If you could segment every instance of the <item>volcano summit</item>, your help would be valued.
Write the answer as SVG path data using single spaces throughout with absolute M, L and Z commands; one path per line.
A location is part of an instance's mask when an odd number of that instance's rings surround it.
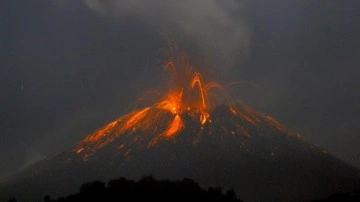
M 360 171 L 330 155 L 324 150 L 305 141 L 301 135 L 288 129 L 271 116 L 258 112 L 241 102 L 232 100 L 223 87 L 215 82 L 204 82 L 201 74 L 193 70 L 185 57 L 180 56 L 165 63 L 165 69 L 170 80 L 169 89 L 152 104 L 137 109 L 122 116 L 86 137 L 72 148 L 53 157 L 40 162 L 13 176 L 3 180 L 0 195 L 5 197 L 14 196 L 23 201 L 38 201 L 48 194 L 55 197 L 73 192 L 85 181 L 94 180 L 107 180 L 118 177 L 137 178 L 150 174 L 158 178 L 174 179 L 191 178 L 199 182 L 204 186 L 220 186 L 234 189 L 239 197 L 246 201 L 304 201 L 325 197 L 335 192 L 350 191 L 360 188 Z M 159 91 L 153 95 L 162 95 Z

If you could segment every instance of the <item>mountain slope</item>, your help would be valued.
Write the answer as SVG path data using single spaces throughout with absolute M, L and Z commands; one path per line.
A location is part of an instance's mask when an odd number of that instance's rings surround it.
M 164 64 L 165 75 L 168 80 L 164 94 L 153 103 L 139 108 L 122 116 L 89 135 L 69 150 L 38 163 L 4 181 L 1 186 L 0 196 L 8 197 L 12 195 L 24 201 L 39 201 L 44 195 L 49 194 L 54 197 L 71 193 L 84 182 L 94 180 L 107 181 L 121 176 L 129 178 L 139 178 L 145 175 L 152 175 L 158 178 L 175 179 L 192 178 L 203 186 L 220 186 L 226 189 L 232 188 L 237 192 L 238 196 L 246 201 L 302 201 L 325 197 L 336 192 L 351 191 L 360 187 L 360 171 L 333 157 L 321 149 L 303 140 L 302 136 L 289 130 L 271 116 L 256 111 L 241 102 L 233 101 L 222 86 L 214 82 L 205 82 L 199 72 L 194 71 L 185 53 L 181 52 L 177 55 L 173 55 L 171 50 L 171 59 Z M 162 95 L 159 91 L 151 96 Z M 143 97 L 139 100 L 147 100 Z
M 235 189 L 239 197 L 247 201 L 302 201 L 325 197 L 332 193 L 342 191 L 350 191 L 360 186 L 360 170 L 350 166 L 303 140 L 299 134 L 291 132 L 270 116 L 255 111 L 243 104 L 239 103 L 233 105 L 222 105 L 215 108 L 211 112 L 207 124 L 201 124 L 195 114 L 199 113 L 190 111 L 182 114 L 182 122 L 183 126 L 177 134 L 169 137 L 159 137 L 163 130 L 167 131 L 169 126 L 177 116 L 162 109 L 151 109 L 143 120 L 149 116 L 156 120 L 155 114 L 161 113 L 161 121 L 152 123 L 144 130 L 135 123 L 128 129 L 123 129 L 130 117 L 109 124 L 115 128 L 110 129 L 108 125 L 87 137 L 72 149 L 38 163 L 8 180 L 1 195 L 7 196 L 12 195 L 22 199 L 40 199 L 47 194 L 55 197 L 73 192 L 83 182 L 96 179 L 101 180 L 107 180 L 121 176 L 132 178 L 139 178 L 144 175 L 153 174 L 156 178 L 179 179 L 186 177 L 198 181 L 204 186 L 218 186 Z M 154 128 L 161 132 L 155 134 Z

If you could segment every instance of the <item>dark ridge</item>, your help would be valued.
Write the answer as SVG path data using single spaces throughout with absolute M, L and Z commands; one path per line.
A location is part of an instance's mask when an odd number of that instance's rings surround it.
M 313 200 L 313 202 L 359 202 L 360 200 L 360 190 L 357 191 L 349 192 L 348 193 L 342 192 L 335 193 L 326 198 L 317 200 Z
M 155 146 L 147 147 L 147 140 L 157 134 L 151 131 L 131 131 L 118 136 L 114 133 L 109 134 L 114 139 L 105 146 L 97 150 L 85 159 L 84 152 L 78 154 L 72 149 L 42 161 L 14 175 L 0 181 L 0 202 L 8 201 L 9 197 L 16 196 L 19 201 L 41 201 L 44 195 L 48 194 L 56 198 L 76 192 L 83 182 L 90 182 L 96 180 L 108 181 L 121 175 L 129 179 L 138 179 L 145 175 L 152 175 L 159 179 L 179 180 L 186 178 L 192 179 L 199 183 L 201 187 L 218 186 L 228 189 L 232 189 L 245 201 L 310 201 L 314 199 L 321 199 L 338 192 L 348 192 L 360 189 L 360 170 L 334 157 L 322 149 L 303 140 L 270 117 L 240 104 L 236 113 L 232 112 L 230 106 L 219 106 L 212 111 L 212 122 L 200 127 L 198 121 L 189 116 L 183 116 L 185 128 L 177 135 L 171 139 L 159 140 Z M 90 152 L 93 145 L 86 145 Z M 163 123 L 157 123 L 155 127 L 161 127 Z
M 82 185 L 78 193 L 59 198 L 54 200 L 48 195 L 44 197 L 44 202 L 68 202 L 91 201 L 113 202 L 118 201 L 155 201 L 159 202 L 172 201 L 206 201 L 213 202 L 217 201 L 230 202 L 241 202 L 243 201 L 237 198 L 234 190 L 229 190 L 223 193 L 221 187 L 210 187 L 206 190 L 200 187 L 199 184 L 191 179 L 185 178 L 182 180 L 173 181 L 167 180 L 157 180 L 151 176 L 146 176 L 137 181 L 129 180 L 122 177 L 118 179 L 109 181 L 107 185 L 104 182 L 98 181 L 89 182 Z M 8 202 L 16 202 L 16 198 L 10 198 Z

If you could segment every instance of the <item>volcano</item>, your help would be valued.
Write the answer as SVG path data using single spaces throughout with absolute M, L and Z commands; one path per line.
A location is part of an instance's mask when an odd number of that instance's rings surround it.
M 182 55 L 166 62 L 164 66 L 170 81 L 165 93 L 156 92 L 157 97 L 153 103 L 140 107 L 116 119 L 83 139 L 72 148 L 40 162 L 2 181 L 0 189 L 4 198 L 15 196 L 21 201 L 40 201 L 46 194 L 55 197 L 75 192 L 82 183 L 92 180 L 107 180 L 122 177 L 137 179 L 145 175 L 152 175 L 156 178 L 165 179 L 173 179 L 192 178 L 203 186 L 218 186 L 235 190 L 240 198 L 246 201 L 305 201 L 325 197 L 336 192 L 360 189 L 360 170 L 328 154 L 328 152 L 304 140 L 301 135 L 288 129 L 273 117 L 253 109 L 241 101 L 233 101 L 223 87 L 215 82 L 204 82 L 201 74 L 193 69 Z

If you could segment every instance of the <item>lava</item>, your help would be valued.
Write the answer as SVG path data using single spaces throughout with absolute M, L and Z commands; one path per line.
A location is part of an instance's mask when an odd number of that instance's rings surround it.
M 181 118 L 179 114 L 175 115 L 174 119 L 169 126 L 169 127 L 165 132 L 164 130 L 164 134 L 166 137 L 170 137 L 178 133 L 183 127 L 183 123 Z
M 131 116 L 130 117 L 126 122 L 123 129 L 124 130 L 130 129 L 132 127 L 137 123 L 142 120 L 146 116 L 148 111 L 149 111 L 150 108 L 148 107 L 146 108 L 145 108 L 135 113 Z
M 182 55 L 172 60 L 167 61 L 164 66 L 165 71 L 169 74 L 170 83 L 169 88 L 162 98 L 152 105 L 136 110 L 127 114 L 108 124 L 104 127 L 85 138 L 73 151 L 78 154 L 85 153 L 86 159 L 98 150 L 102 148 L 106 145 L 112 142 L 118 137 L 125 134 L 133 134 L 135 141 L 147 141 L 144 139 L 150 139 L 148 142 L 148 147 L 154 146 L 162 137 L 166 139 L 175 137 L 178 134 L 185 128 L 183 117 L 185 113 L 193 118 L 198 117 L 199 125 L 204 125 L 209 121 L 211 108 L 208 95 L 211 90 L 221 86 L 214 82 L 205 83 L 202 78 L 199 72 L 193 71 L 193 67 L 188 63 L 186 58 Z M 150 138 L 137 136 L 139 131 L 145 131 L 154 134 Z
M 215 82 L 205 82 L 200 72 L 194 70 L 185 56 L 181 53 L 178 57 L 174 57 L 170 60 L 164 63 L 164 67 L 169 83 L 168 88 L 160 99 L 154 103 L 142 108 L 133 111 L 115 120 L 87 137 L 76 146 L 73 150 L 74 154 L 82 155 L 85 161 L 97 151 L 103 148 L 121 136 L 129 136 L 130 141 L 123 142 L 116 147 L 124 150 L 124 156 L 128 157 L 132 150 L 129 146 L 136 142 L 147 147 L 154 147 L 161 139 L 174 139 L 187 127 L 183 117 L 189 117 L 193 120 L 196 120 L 200 130 L 195 132 L 193 141 L 195 145 L 203 135 L 203 131 L 207 131 L 210 136 L 214 131 L 203 129 L 212 124 L 212 111 L 216 106 L 220 104 L 228 106 L 227 110 L 229 113 L 230 119 L 241 120 L 246 122 L 254 127 L 259 124 L 263 124 L 276 130 L 294 137 L 299 140 L 301 135 L 293 133 L 288 130 L 272 117 L 253 110 L 249 107 L 238 102 L 234 102 L 226 92 L 225 88 Z M 247 126 L 241 125 L 241 121 L 235 123 L 231 128 L 221 127 L 224 132 L 232 136 L 241 135 L 245 138 L 250 138 L 251 136 Z M 223 116 L 222 119 L 227 119 Z

